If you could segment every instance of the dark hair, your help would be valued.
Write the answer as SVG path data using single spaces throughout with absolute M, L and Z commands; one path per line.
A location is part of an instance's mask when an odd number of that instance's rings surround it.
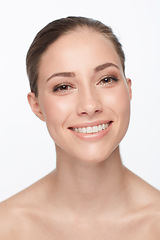
M 38 70 L 40 59 L 42 55 L 47 49 L 49 45 L 56 41 L 60 36 L 64 35 L 64 34 L 76 29 L 79 27 L 87 27 L 96 31 L 103 34 L 106 37 L 112 42 L 118 55 L 119 55 L 123 69 L 124 72 L 125 70 L 125 57 L 124 52 L 123 52 L 121 43 L 119 42 L 117 38 L 114 34 L 111 28 L 107 26 L 101 22 L 90 18 L 80 17 L 66 17 L 68 18 L 63 18 L 53 21 L 47 25 L 39 32 L 38 33 L 34 39 L 28 51 L 26 59 L 27 72 L 30 84 L 31 91 L 34 92 L 36 97 L 38 96 Z

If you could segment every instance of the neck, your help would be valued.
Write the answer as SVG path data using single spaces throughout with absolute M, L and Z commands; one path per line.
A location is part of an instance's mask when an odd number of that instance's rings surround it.
M 119 152 L 119 146 L 114 151 L 110 156 L 110 157 L 103 161 L 94 163 L 78 161 L 70 157 L 65 155 L 65 159 L 61 156 L 61 152 L 57 151 L 57 167 L 54 173 L 56 185 L 56 196 L 58 196 L 57 203 L 63 207 L 67 208 L 70 212 L 73 211 L 76 215 L 84 217 L 85 216 L 95 217 L 95 215 L 100 214 L 105 212 L 110 213 L 116 212 L 122 203 L 124 206 L 124 167 L 122 164 Z

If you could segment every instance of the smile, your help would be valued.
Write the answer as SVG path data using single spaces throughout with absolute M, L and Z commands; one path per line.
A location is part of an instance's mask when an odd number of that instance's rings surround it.
M 106 123 L 106 124 L 104 123 L 102 124 L 96 125 L 92 127 L 84 127 L 80 128 L 82 127 L 76 128 L 71 128 L 72 130 L 78 133 L 82 133 L 87 134 L 85 133 L 89 134 L 96 133 L 104 130 L 107 129 L 110 124 L 111 123 Z
M 88 134 L 97 133 L 102 131 L 108 128 L 109 126 L 112 122 L 113 121 L 109 121 L 108 123 L 97 124 L 93 125 L 94 124 L 89 125 L 88 127 L 83 125 L 84 126 L 74 127 L 70 127 L 69 129 L 77 133 L 81 133 Z
M 111 121 L 105 122 L 99 121 L 98 123 L 98 121 L 94 123 L 90 123 L 72 127 L 69 127 L 69 130 L 77 137 L 83 140 L 88 141 L 90 142 L 99 140 L 106 135 L 107 135 L 110 130 L 111 126 L 113 122 Z
M 113 121 L 108 121 L 104 122 L 100 121 L 96 121 L 98 122 L 95 122 L 79 125 L 73 127 L 69 127 L 69 129 L 74 135 L 82 140 L 92 142 L 99 140 L 104 137 L 104 136 L 108 134 L 112 125 Z

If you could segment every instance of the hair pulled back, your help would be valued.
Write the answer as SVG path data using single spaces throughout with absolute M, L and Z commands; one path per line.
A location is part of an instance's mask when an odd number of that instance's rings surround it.
M 114 34 L 111 28 L 107 26 L 101 22 L 90 18 L 82 17 L 68 17 L 66 18 L 62 18 L 51 22 L 47 25 L 40 31 L 38 33 L 34 39 L 28 51 L 26 59 L 27 74 L 29 79 L 31 91 L 34 93 L 37 98 L 38 94 L 38 73 L 39 65 L 42 54 L 46 51 L 48 47 L 60 37 L 66 33 L 73 31 L 79 27 L 87 27 L 96 31 L 102 34 L 112 42 L 116 51 L 120 58 L 123 69 L 124 72 L 125 70 L 125 57 L 124 53 L 122 49 L 122 45 Z

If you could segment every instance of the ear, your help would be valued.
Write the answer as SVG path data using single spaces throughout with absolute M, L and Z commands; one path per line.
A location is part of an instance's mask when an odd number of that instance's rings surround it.
M 126 79 L 127 83 L 130 97 L 130 101 L 132 98 L 132 88 L 131 87 L 132 83 L 131 79 L 128 78 Z
M 37 117 L 43 121 L 45 121 L 43 114 L 39 105 L 38 100 L 34 93 L 33 92 L 29 92 L 27 96 L 29 104 L 33 112 Z

